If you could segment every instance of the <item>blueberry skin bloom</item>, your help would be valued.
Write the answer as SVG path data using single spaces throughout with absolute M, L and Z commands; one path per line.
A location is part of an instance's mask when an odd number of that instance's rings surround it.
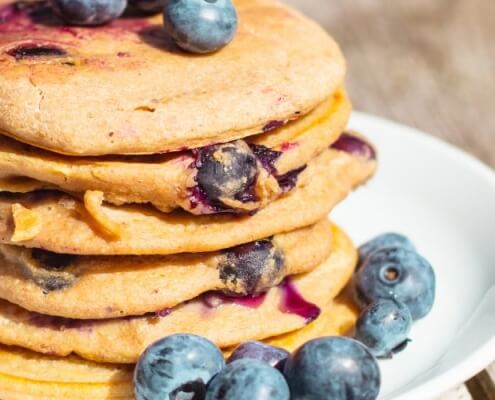
M 172 400 L 195 399 L 203 399 L 206 392 L 206 384 L 224 367 L 225 363 L 223 355 L 213 343 L 199 336 L 180 334 L 167 337 L 151 345 L 142 355 L 137 364 L 134 375 L 135 393 L 136 400 L 150 400 L 163 399 Z
M 68 23 L 76 25 L 100 25 L 111 21 L 120 17 L 127 6 L 127 0 L 53 0 L 53 7 L 55 12 Z
M 401 234 L 391 232 L 380 235 L 373 239 L 365 243 L 359 247 L 359 258 L 362 263 L 369 255 L 375 251 L 379 250 L 386 247 L 402 247 L 409 250 L 414 251 L 416 250 L 414 245 L 409 238 Z
M 284 370 L 284 374 L 289 384 L 291 392 L 291 400 L 374 400 L 378 397 L 381 381 L 380 371 L 377 361 L 368 349 L 358 341 L 343 337 L 323 337 L 308 342 L 299 349 L 287 360 Z
M 407 305 L 414 320 L 422 318 L 430 312 L 435 299 L 436 283 L 435 273 L 429 262 L 417 253 L 400 247 L 390 247 L 373 252 L 364 261 L 355 276 L 356 297 L 361 304 L 367 305 L 381 299 L 395 299 Z
M 238 346 L 231 355 L 228 360 L 228 364 L 241 359 L 253 359 L 264 362 L 273 367 L 279 368 L 286 361 L 290 354 L 289 352 L 281 348 L 268 345 L 260 342 L 253 341 L 251 342 L 246 342 Z
M 393 354 L 400 352 L 407 346 L 409 333 L 411 329 L 413 321 L 409 309 L 405 304 L 392 300 L 382 299 L 368 306 L 361 314 L 357 322 L 355 338 L 368 347 L 374 356 L 381 358 L 391 358 Z
M 261 361 L 249 359 L 245 359 L 232 362 L 210 382 L 205 400 L 289 400 L 290 396 L 289 388 L 282 374 L 276 369 Z
M 201 54 L 214 52 L 225 46 L 232 41 L 237 29 L 237 14 L 234 6 L 231 0 L 166 0 L 164 10 L 164 25 L 167 32 L 174 40 L 178 46 L 187 51 Z

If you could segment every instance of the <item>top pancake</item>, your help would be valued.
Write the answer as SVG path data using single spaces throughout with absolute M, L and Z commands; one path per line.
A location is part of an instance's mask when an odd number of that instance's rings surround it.
M 15 4 L 0 0 L 0 68 L 0 131 L 21 141 L 56 152 L 74 155 L 145 154 L 202 146 L 253 135 L 309 112 L 331 95 L 344 80 L 345 64 L 338 46 L 321 28 L 292 9 L 271 0 L 235 0 L 239 18 L 239 29 L 233 42 L 217 53 L 206 56 L 197 56 L 180 51 L 165 34 L 160 16 L 149 18 L 123 18 L 103 27 L 87 28 L 63 26 L 43 1 Z M 17 50 L 35 46 L 56 50 L 58 56 L 22 58 Z

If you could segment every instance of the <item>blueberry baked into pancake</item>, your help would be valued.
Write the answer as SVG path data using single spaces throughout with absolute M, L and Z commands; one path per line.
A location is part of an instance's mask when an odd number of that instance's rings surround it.
M 0 252 L 2 259 L 2 278 L 0 282 L 0 297 L 33 312 L 68 318 L 91 319 L 104 319 L 140 315 L 173 307 L 208 292 L 215 291 L 229 296 L 259 296 L 288 277 L 309 272 L 325 261 L 334 250 L 334 240 L 328 220 L 323 220 L 314 225 L 220 251 L 208 253 L 193 253 L 165 256 L 84 256 L 54 253 L 45 250 L 0 244 Z M 300 246 L 301 241 L 305 241 L 306 246 Z M 138 296 L 130 295 L 137 292 Z
M 326 150 L 311 161 L 298 177 L 300 185 L 297 189 L 279 198 L 256 213 L 245 215 L 219 214 L 195 216 L 184 212 L 163 213 L 146 205 L 115 206 L 106 202 L 94 192 L 87 192 L 83 199 L 54 190 L 36 191 L 22 194 L 5 192 L 0 195 L 0 242 L 16 245 L 39 248 L 59 253 L 94 255 L 167 254 L 214 251 L 265 238 L 278 233 L 286 232 L 313 224 L 326 217 L 329 211 L 353 189 L 372 175 L 375 169 L 375 161 L 361 156 L 369 153 L 367 144 L 362 153 L 350 153 L 334 148 Z M 302 205 L 311 204 L 310 208 Z
M 346 233 L 327 218 L 334 207 L 373 176 L 377 167 L 376 149 L 364 136 L 347 128 L 352 107 L 345 88 L 345 61 L 337 43 L 319 26 L 290 7 L 273 0 L 0 0 L 0 396 L 1 400 L 115 399 L 158 400 L 263 400 L 376 399 L 380 374 L 374 356 L 391 356 L 405 347 L 417 297 L 424 299 L 423 311 L 431 307 L 435 286 L 429 264 L 397 235 L 369 243 L 370 258 L 359 253 Z M 306 383 L 310 370 L 327 372 L 329 363 L 341 361 L 338 355 L 348 355 L 360 368 L 344 370 L 336 381 L 318 371 L 318 386 Z M 357 325 L 357 340 L 340 338 L 355 327 L 359 315 L 350 294 L 353 275 L 364 312 Z M 373 310 L 390 325 L 390 334 L 375 340 Z M 393 298 L 384 300 L 379 282 L 397 289 Z M 417 293 L 410 294 L 399 273 L 416 282 Z M 395 269 L 377 273 L 366 268 L 393 265 Z M 309 368 L 318 359 L 328 363 Z M 384 252 L 375 261 L 373 251 Z
M 86 192 L 100 192 L 104 201 L 116 205 L 149 203 L 164 213 L 181 208 L 195 215 L 221 213 L 248 213 L 256 211 L 300 185 L 298 177 L 312 159 L 321 153 L 337 139 L 345 127 L 350 111 L 350 105 L 344 91 L 338 91 L 332 98 L 304 117 L 264 133 L 243 139 L 178 152 L 140 156 L 125 156 L 73 157 L 48 152 L 35 147 L 4 138 L 0 144 L 0 190 L 21 193 L 42 189 L 56 189 L 83 197 Z M 131 180 L 134 184 L 129 186 Z

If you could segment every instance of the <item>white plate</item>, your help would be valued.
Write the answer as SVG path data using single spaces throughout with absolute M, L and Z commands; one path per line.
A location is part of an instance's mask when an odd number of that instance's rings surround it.
M 398 231 L 412 238 L 419 250 L 434 266 L 437 276 L 437 297 L 433 311 L 429 316 L 415 324 L 411 336 L 413 341 L 405 351 L 392 360 L 381 362 L 383 384 L 380 400 L 427 400 L 441 394 L 457 384 L 466 380 L 495 360 L 495 175 L 492 170 L 465 153 L 432 137 L 410 128 L 360 113 L 355 113 L 349 126 L 362 132 L 374 142 L 379 152 L 379 169 L 376 177 L 346 200 L 331 216 L 348 231 L 357 244 L 386 231 Z

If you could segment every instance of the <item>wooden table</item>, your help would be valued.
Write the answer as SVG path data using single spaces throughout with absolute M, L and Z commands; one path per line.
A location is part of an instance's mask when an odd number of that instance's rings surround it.
M 495 0 L 285 0 L 319 21 L 340 43 L 348 61 L 348 87 L 356 109 L 402 122 L 422 129 L 462 148 L 489 164 L 495 167 Z M 488 370 L 464 385 L 443 396 L 440 400 L 495 400 L 495 364 Z

